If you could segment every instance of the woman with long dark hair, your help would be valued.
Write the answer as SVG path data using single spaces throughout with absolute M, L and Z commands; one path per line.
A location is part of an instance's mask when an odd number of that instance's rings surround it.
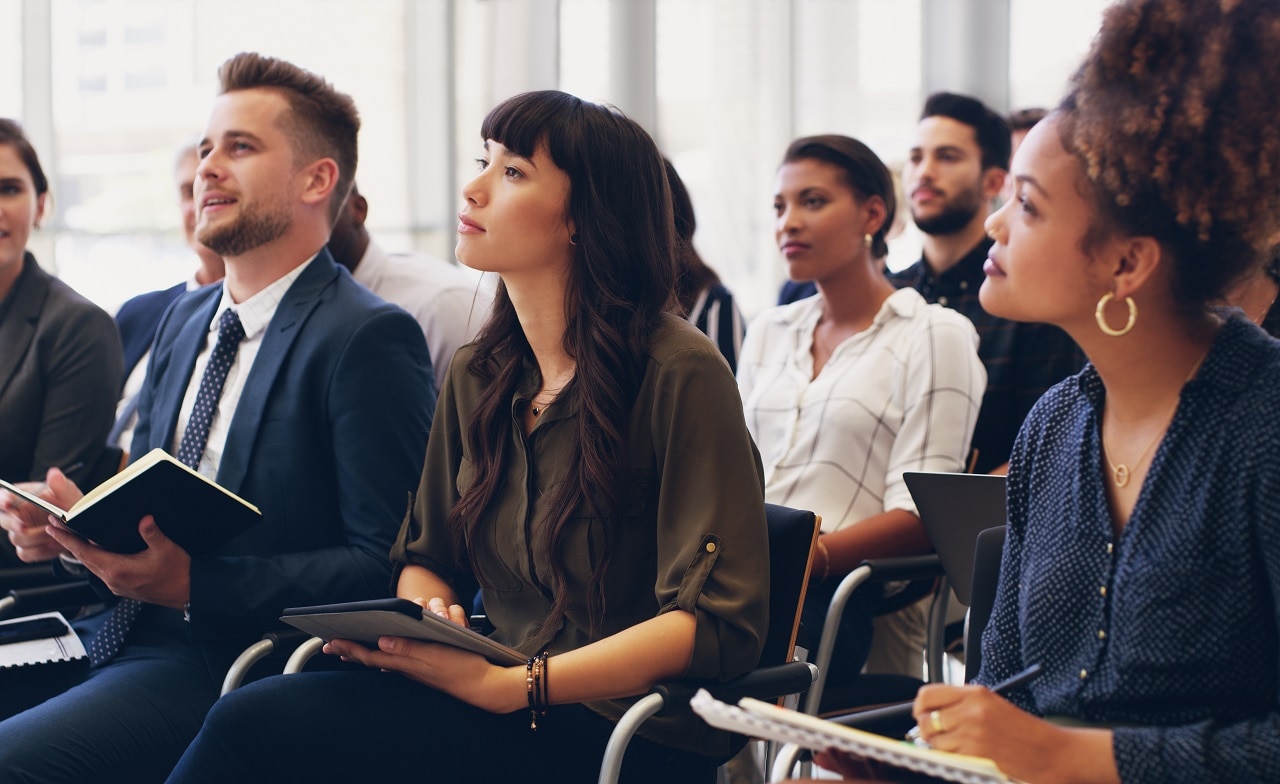
M 768 565 L 760 462 L 746 430 L 733 377 L 706 337 L 670 312 L 675 273 L 670 198 L 661 158 L 646 132 L 616 111 L 550 90 L 516 96 L 494 108 L 483 122 L 480 172 L 464 189 L 456 256 L 469 267 L 497 273 L 501 280 L 491 319 L 473 344 L 458 351 L 442 386 L 420 487 L 393 551 L 396 593 L 460 623 L 478 583 L 497 639 L 531 657 L 528 666 L 501 667 L 454 648 L 384 637 L 375 651 L 347 641 L 330 642 L 326 651 L 368 666 L 364 671 L 283 676 L 251 685 L 222 699 L 173 776 L 175 781 L 414 776 L 414 780 L 594 781 L 608 733 L 631 699 L 664 678 L 730 678 L 755 667 L 766 628 Z M 711 781 L 716 764 L 731 752 L 729 738 L 691 717 L 648 723 L 622 769 L 630 780 Z

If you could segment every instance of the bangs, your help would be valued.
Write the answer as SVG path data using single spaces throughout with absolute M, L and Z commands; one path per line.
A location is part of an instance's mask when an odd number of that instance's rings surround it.
M 535 91 L 514 96 L 495 106 L 487 115 L 482 123 L 481 134 L 483 141 L 493 140 L 515 153 L 526 158 L 532 157 L 539 144 L 549 139 L 561 139 L 567 135 L 559 131 L 584 103 L 580 98 L 557 91 Z M 554 161 L 557 151 L 549 149 Z M 557 165 L 564 168 L 560 161 L 556 160 Z

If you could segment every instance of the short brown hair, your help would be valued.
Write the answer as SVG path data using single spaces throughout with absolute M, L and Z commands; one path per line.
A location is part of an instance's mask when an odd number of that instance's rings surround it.
M 292 137 L 295 156 L 304 159 L 333 158 L 338 165 L 338 180 L 329 207 L 330 224 L 336 219 L 354 181 L 358 160 L 358 137 L 360 118 L 353 99 L 348 95 L 340 92 L 321 77 L 284 60 L 249 52 L 234 55 L 220 66 L 218 73 L 222 93 L 259 88 L 280 90 L 291 108 L 284 119 L 285 129 Z
M 1100 224 L 1131 235 L 1153 236 L 1174 252 L 1174 292 L 1185 303 L 1202 305 L 1219 298 L 1234 281 L 1259 267 L 1280 225 L 1280 109 L 1273 92 L 1280 79 L 1280 5 L 1273 0 L 1122 0 L 1109 8 L 1090 53 L 1073 78 L 1064 104 L 1063 145 L 1081 158 Z M 1085 249 L 1102 237 L 1095 230 Z

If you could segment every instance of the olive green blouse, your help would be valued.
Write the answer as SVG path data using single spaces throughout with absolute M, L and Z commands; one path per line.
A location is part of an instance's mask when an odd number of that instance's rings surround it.
M 547 646 L 552 654 L 572 650 L 673 609 L 684 609 L 696 617 L 695 645 L 685 677 L 729 679 L 755 668 L 767 628 L 768 552 L 760 458 L 747 431 L 735 379 L 714 345 L 687 322 L 668 316 L 655 334 L 645 374 L 627 424 L 631 474 L 625 507 L 609 533 L 615 549 L 602 583 L 606 617 L 593 635 L 587 613 L 587 586 L 605 537 L 605 527 L 588 498 L 579 509 L 560 554 L 571 598 L 563 624 Z M 557 485 L 564 480 L 576 431 L 578 401 L 573 383 L 542 413 L 528 438 L 523 435 L 523 412 L 540 385 L 536 367 L 529 362 L 511 400 L 512 427 L 506 478 L 471 544 L 474 562 L 456 560 L 446 527 L 447 513 L 476 476 L 471 447 L 463 436 L 483 388 L 465 368 L 473 353 L 468 345 L 459 350 L 442 385 L 420 487 L 391 553 L 397 578 L 404 564 L 422 565 L 449 583 L 460 597 L 472 596 L 478 583 L 497 639 L 532 656 L 538 644 L 534 636 L 551 609 L 549 553 L 534 545 Z M 709 728 L 695 716 L 652 718 L 639 732 L 654 741 L 715 757 L 729 752 L 728 734 Z M 615 721 L 635 699 L 588 702 L 587 707 Z

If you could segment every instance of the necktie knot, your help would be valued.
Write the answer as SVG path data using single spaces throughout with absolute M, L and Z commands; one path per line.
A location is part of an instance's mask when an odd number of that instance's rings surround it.
M 222 314 L 219 320 L 218 344 L 229 340 L 231 345 L 237 344 L 246 337 L 243 326 L 235 310 L 227 309 Z

